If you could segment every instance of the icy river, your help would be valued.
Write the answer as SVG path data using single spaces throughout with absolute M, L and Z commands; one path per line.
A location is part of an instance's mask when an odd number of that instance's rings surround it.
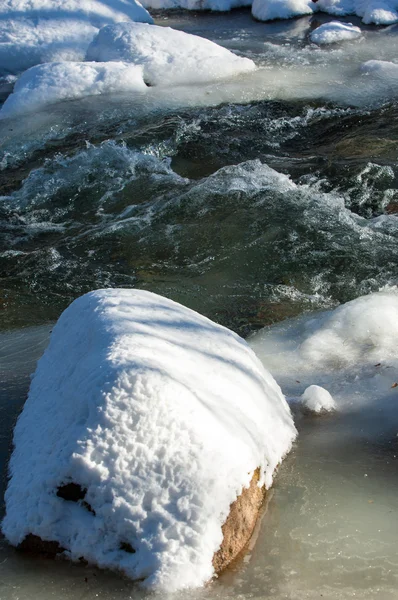
M 218 579 L 199 591 L 187 591 L 170 596 L 179 600 L 254 599 L 396 600 L 398 585 L 398 472 L 398 395 L 396 365 L 382 364 L 376 356 L 372 368 L 384 370 L 376 384 L 369 370 L 355 388 L 355 368 L 324 382 L 321 375 L 301 376 L 301 365 L 292 365 L 292 376 L 280 375 L 289 346 L 303 323 L 340 304 L 398 284 L 398 203 L 397 180 L 398 124 L 398 74 L 360 70 L 360 65 L 369 60 L 395 61 L 398 55 L 398 26 L 382 28 L 361 25 L 362 39 L 319 48 L 309 42 L 309 32 L 332 17 L 319 15 L 269 24 L 254 22 L 247 10 L 225 14 L 171 13 L 157 16 L 156 22 L 208 38 L 254 61 L 260 69 L 223 83 L 183 86 L 165 91 L 150 87 L 144 101 L 139 94 L 75 100 L 29 116 L 0 121 L 0 434 L 1 492 L 3 496 L 13 423 L 27 395 L 30 374 L 47 343 L 52 324 L 73 298 L 98 287 L 137 287 L 165 295 L 258 342 L 252 334 L 269 325 L 262 358 L 292 402 L 311 383 L 327 383 L 342 400 L 342 411 L 320 419 L 297 413 L 298 441 L 279 471 L 248 551 Z M 0 600 L 136 599 L 149 597 L 127 580 L 90 567 L 20 555 L 0 539 Z M 10 92 L 6 79 L 0 80 L 1 100 Z M 387 392 L 376 394 L 381 380 Z

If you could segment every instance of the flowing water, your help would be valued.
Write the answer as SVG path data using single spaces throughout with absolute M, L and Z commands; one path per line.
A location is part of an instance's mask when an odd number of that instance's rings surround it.
M 0 454 L 4 486 L 12 426 L 26 396 L 30 374 L 47 341 L 51 324 L 72 299 L 91 289 L 110 286 L 137 287 L 164 294 L 245 335 L 296 315 L 327 308 L 398 282 L 398 195 L 397 184 L 398 120 L 398 81 L 371 78 L 360 71 L 360 64 L 369 59 L 397 60 L 398 29 L 365 27 L 364 39 L 321 49 L 308 42 L 308 34 L 317 24 L 330 18 L 316 16 L 269 24 L 254 23 L 246 10 L 225 15 L 172 13 L 158 16 L 157 22 L 207 37 L 255 60 L 258 71 L 232 81 L 160 91 L 152 87 L 147 95 L 92 98 L 60 104 L 25 118 L 0 122 L 0 357 Z M 394 599 L 398 582 L 396 436 L 398 425 L 394 410 L 385 420 L 379 409 L 368 408 L 317 421 L 298 416 L 299 442 L 279 472 L 252 549 L 217 581 L 200 591 L 177 594 L 180 599 L 259 598 Z M 124 579 L 87 567 L 20 556 L 0 540 L 0 599 L 140 598 L 145 595 Z M 6 78 L 0 84 L 0 99 L 10 91 Z

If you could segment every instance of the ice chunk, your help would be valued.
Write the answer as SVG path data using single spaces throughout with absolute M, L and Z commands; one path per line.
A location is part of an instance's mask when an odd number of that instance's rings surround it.
M 360 28 L 350 23 L 342 23 L 338 21 L 332 21 L 332 22 L 323 24 L 311 32 L 310 37 L 311 41 L 319 45 L 329 44 L 349 40 L 358 39 L 362 34 Z
M 144 291 L 114 289 L 91 292 L 72 303 L 53 329 L 49 346 L 37 366 L 27 401 L 14 429 L 14 450 L 10 462 L 10 479 L 6 495 L 6 513 L 1 530 L 14 546 L 35 537 L 57 543 L 73 561 L 82 557 L 98 566 L 116 569 L 154 589 L 168 590 L 201 585 L 213 575 L 212 559 L 222 540 L 222 527 L 232 503 L 250 481 L 258 466 L 264 485 L 271 486 L 275 468 L 289 450 L 296 433 L 288 405 L 273 377 L 267 372 L 245 341 L 229 330 L 168 299 Z
M 20 72 L 38 63 L 67 60 L 82 60 L 89 44 L 102 25 L 124 21 L 137 21 L 149 23 L 154 22 L 146 9 L 136 0 L 121 1 L 114 0 L 7 0 L 0 3 L 0 74 Z
M 311 412 L 318 413 L 330 412 L 336 409 L 336 405 L 334 400 L 330 393 L 324 388 L 320 386 L 316 385 L 312 385 L 307 387 L 303 394 L 301 398 L 301 403 L 303 407 Z
M 50 63 L 38 65 L 24 72 L 15 85 L 13 93 L 6 100 L 0 111 L 0 119 L 38 110 L 48 105 L 64 100 L 76 99 L 86 96 L 118 92 L 145 92 L 147 87 L 144 83 L 141 66 L 119 62 L 95 63 L 68 62 Z
M 87 60 L 106 61 L 126 61 L 143 66 L 144 77 L 147 84 L 167 86 L 204 82 L 227 78 L 242 73 L 255 70 L 255 64 L 250 59 L 239 57 L 228 50 L 204 38 L 169 28 L 138 23 L 122 23 L 102 28 L 88 49 Z

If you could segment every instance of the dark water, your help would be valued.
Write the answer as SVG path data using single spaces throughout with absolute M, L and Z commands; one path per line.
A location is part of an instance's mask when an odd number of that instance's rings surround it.
M 273 24 L 254 23 L 245 10 L 226 15 L 172 13 L 158 22 L 208 37 L 254 59 L 262 68 L 251 76 L 233 82 L 175 90 L 149 97 L 144 105 L 132 97 L 89 99 L 55 106 L 32 118 L 0 123 L 0 375 L 0 453 L 4 476 L 13 423 L 24 401 L 35 362 L 47 342 L 50 324 L 74 298 L 94 288 L 111 286 L 138 287 L 163 294 L 201 312 L 245 336 L 256 329 L 295 315 L 332 306 L 398 282 L 398 196 L 397 191 L 398 91 L 393 85 L 362 80 L 356 69 L 361 62 L 372 58 L 395 59 L 398 48 L 396 30 L 367 27 L 364 41 L 319 50 L 308 42 L 308 33 L 316 24 L 314 17 Z M 395 599 L 398 561 L 396 553 L 396 467 L 382 433 L 371 428 L 374 415 L 364 414 L 359 417 L 330 418 L 317 429 L 311 421 L 302 420 L 300 442 L 280 473 L 255 548 L 217 582 L 202 591 L 182 594 L 180 598 L 262 598 Z M 0 599 L 135 598 L 140 594 L 128 581 L 92 569 L 20 557 L 0 541 Z M 354 433 L 359 427 L 364 433 L 362 441 Z M 347 432 L 342 453 L 341 430 Z

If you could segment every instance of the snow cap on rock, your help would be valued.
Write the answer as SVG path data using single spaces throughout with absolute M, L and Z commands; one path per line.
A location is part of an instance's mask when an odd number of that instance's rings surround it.
M 261 485 L 271 486 L 274 471 L 290 448 L 296 432 L 288 405 L 277 384 L 242 338 L 197 313 L 161 296 L 140 290 L 112 289 L 92 292 L 74 301 L 59 318 L 32 380 L 29 396 L 14 430 L 14 449 L 10 462 L 10 479 L 6 495 L 6 514 L 1 527 L 10 543 L 18 546 L 29 534 L 58 543 L 70 559 L 77 561 L 82 557 L 92 564 L 121 571 L 133 579 L 143 580 L 143 586 L 164 591 L 203 585 L 213 574 L 212 558 L 223 540 L 222 526 L 235 499 L 249 483 L 258 467 Z M 66 489 L 78 491 L 73 502 Z
M 207 39 L 170 28 L 138 23 L 121 23 L 102 28 L 89 47 L 87 53 L 87 60 L 94 61 L 124 61 L 143 66 L 144 80 L 151 86 L 159 85 L 166 86 L 206 82 L 232 77 L 255 69 L 255 64 L 250 59 L 239 57 L 230 51 Z

